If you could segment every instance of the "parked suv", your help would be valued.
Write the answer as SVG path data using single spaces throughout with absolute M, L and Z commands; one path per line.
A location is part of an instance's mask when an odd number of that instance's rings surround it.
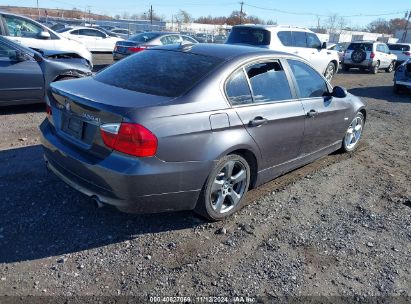
M 92 55 L 83 44 L 63 37 L 54 31 L 44 25 L 29 18 L 18 15 L 2 12 L 0 12 L 0 35 L 5 37 L 24 46 L 37 50 L 41 49 L 44 50 L 55 50 L 74 53 L 87 60 L 87 61 L 92 68 Z
M 288 26 L 260 25 L 239 25 L 233 27 L 225 44 L 237 44 L 248 45 L 282 51 L 295 54 L 305 59 L 320 73 L 325 76 L 326 80 L 331 80 L 334 74 L 338 71 L 339 63 L 338 53 L 326 49 L 326 43 L 321 43 L 317 35 L 308 29 Z
M 389 73 L 393 71 L 395 67 L 397 56 L 391 53 L 388 47 L 385 43 L 372 41 L 355 41 L 350 44 L 345 52 L 343 59 L 342 66 L 343 70 L 347 71 L 351 68 L 360 68 L 360 70 L 368 70 L 372 73 L 376 74 L 380 69 L 384 69 Z
M 394 44 L 388 44 L 388 47 L 392 54 L 395 54 L 397 57 L 397 65 L 401 65 L 402 63 L 411 59 L 411 44 L 409 43 L 398 43 Z

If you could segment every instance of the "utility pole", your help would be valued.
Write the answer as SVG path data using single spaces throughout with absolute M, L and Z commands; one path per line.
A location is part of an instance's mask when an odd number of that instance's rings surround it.
M 150 19 L 151 29 L 152 31 L 153 23 L 153 9 L 151 4 L 150 7 Z
M 39 5 L 39 1 L 37 0 L 37 4 L 38 16 L 39 20 L 40 18 L 40 14 Z
M 244 2 L 242 1 L 239 3 L 241 4 L 240 13 L 240 24 L 242 24 L 242 20 L 243 10 L 243 6 Z
M 407 35 L 408 30 L 408 26 L 411 15 L 411 10 L 408 11 L 408 12 L 406 12 L 405 18 L 406 16 L 407 18 L 407 14 L 408 13 L 408 15 L 407 21 L 405 25 L 404 31 L 402 39 L 402 42 L 405 42 Z

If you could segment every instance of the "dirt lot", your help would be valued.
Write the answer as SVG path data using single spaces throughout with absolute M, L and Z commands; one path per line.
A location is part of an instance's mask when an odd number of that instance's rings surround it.
M 179 296 L 226 296 L 231 301 L 235 295 L 272 297 L 293 296 L 347 296 L 360 301 L 372 296 L 411 296 L 411 161 L 410 157 L 411 113 L 411 94 L 398 96 L 392 94 L 392 74 L 381 72 L 377 75 L 353 71 L 336 75 L 333 83 L 347 87 L 352 93 L 363 97 L 368 106 L 368 115 L 361 147 L 353 154 L 333 154 L 275 180 L 249 193 L 247 206 L 235 216 L 223 222 L 210 224 L 188 212 L 151 215 L 126 215 L 109 208 L 96 209 L 88 198 L 70 188 L 46 170 L 43 163 L 37 126 L 44 119 L 43 106 L 7 107 L 0 110 L 0 295 L 48 295 L 71 296 L 98 295 Z M 106 57 L 100 57 L 99 64 L 104 64 Z

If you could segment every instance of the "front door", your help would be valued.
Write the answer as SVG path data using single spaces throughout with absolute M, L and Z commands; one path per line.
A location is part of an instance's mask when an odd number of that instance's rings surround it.
M 316 71 L 309 66 L 298 60 L 293 60 L 289 59 L 288 63 L 294 76 L 299 97 L 303 105 L 305 113 L 305 125 L 304 138 L 302 146 L 302 154 L 304 155 L 312 153 L 336 143 L 342 140 L 345 132 L 345 124 L 340 122 L 346 122 L 347 128 L 349 124 L 348 117 L 348 105 L 346 100 L 330 96 L 329 90 L 326 80 Z
M 22 61 L 18 61 L 16 55 L 16 50 L 0 42 L 0 103 L 4 105 L 8 104 L 41 102 L 43 100 L 44 90 L 44 83 L 43 74 L 37 62 L 33 59 L 29 59 Z

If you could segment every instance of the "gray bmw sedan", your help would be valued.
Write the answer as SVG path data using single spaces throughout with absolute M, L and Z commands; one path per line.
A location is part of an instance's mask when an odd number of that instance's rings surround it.
M 194 45 L 176 45 L 154 48 L 135 54 L 88 78 L 52 84 L 52 91 L 48 96 L 48 116 L 40 126 L 45 160 L 49 168 L 65 182 L 100 203 L 110 204 L 125 212 L 153 212 L 179 210 L 194 210 L 210 220 L 221 220 L 240 209 L 247 191 L 278 176 L 339 149 L 350 152 L 356 148 L 361 137 L 366 117 L 365 107 L 362 101 L 341 87 L 332 87 L 309 63 L 294 55 L 256 48 L 227 45 L 198 44 Z

